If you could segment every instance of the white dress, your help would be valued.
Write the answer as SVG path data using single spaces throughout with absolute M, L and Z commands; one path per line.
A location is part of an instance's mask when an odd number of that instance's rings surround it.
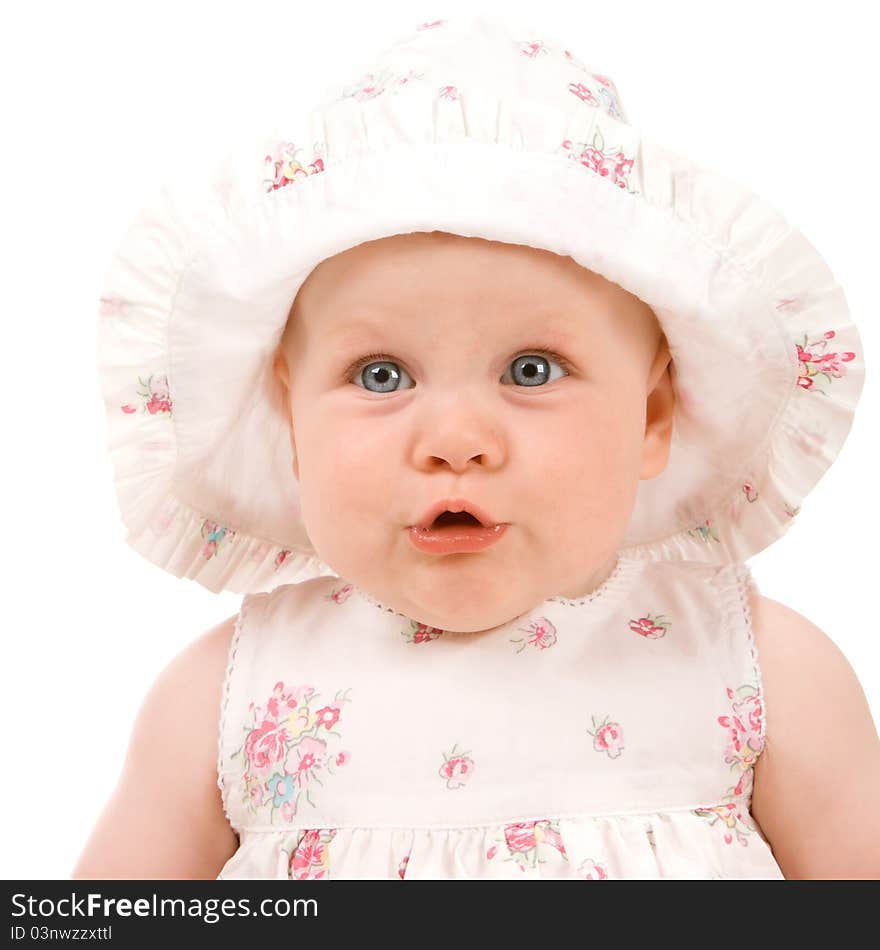
M 226 814 L 241 843 L 218 878 L 362 879 L 489 878 L 528 879 L 783 878 L 770 847 L 749 812 L 754 765 L 765 740 L 760 674 L 746 595 L 752 575 L 744 564 L 719 567 L 695 562 L 653 562 L 623 556 L 606 582 L 585 601 L 551 598 L 501 627 L 481 633 L 455 633 L 424 626 L 378 603 L 342 578 L 326 576 L 244 598 L 230 652 L 220 723 L 218 778 Z

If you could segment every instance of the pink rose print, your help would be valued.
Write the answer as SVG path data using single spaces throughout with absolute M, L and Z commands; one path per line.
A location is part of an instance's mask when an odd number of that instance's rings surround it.
M 265 174 L 263 181 L 264 188 L 267 192 L 280 189 L 296 181 L 324 171 L 324 163 L 323 158 L 324 146 L 321 142 L 315 143 L 312 150 L 313 160 L 307 165 L 302 165 L 297 156 L 302 150 L 293 143 L 282 141 L 277 145 L 275 155 L 266 155 L 264 161 Z
M 138 377 L 139 388 L 136 393 L 141 399 L 143 412 L 147 412 L 151 415 L 161 415 L 169 418 L 172 413 L 172 403 L 169 391 L 167 378 L 166 374 L 152 374 L 145 379 Z M 137 411 L 134 405 L 129 402 L 119 407 L 125 414 L 131 414 Z
M 336 833 L 335 829 L 309 830 L 304 833 L 297 846 L 290 856 L 289 867 L 289 878 L 298 880 L 315 879 L 329 879 L 329 845 Z
M 272 719 L 266 719 L 261 725 L 250 732 L 244 744 L 245 755 L 251 768 L 256 772 L 266 770 L 285 755 L 286 749 L 287 734 L 284 726 L 279 726 Z
M 761 735 L 763 711 L 760 693 L 756 688 L 750 685 L 740 686 L 736 694 L 729 688 L 725 691 L 732 702 L 733 715 L 717 716 L 717 722 L 727 729 L 728 743 L 725 752 L 725 762 L 737 770 L 750 769 L 755 763 L 765 744 Z
M 734 691 L 727 687 L 726 692 L 732 707 L 732 714 L 717 717 L 718 724 L 726 729 L 727 741 L 724 760 L 738 777 L 735 785 L 729 788 L 724 802 L 710 807 L 695 809 L 694 814 L 708 819 L 713 826 L 717 824 L 723 835 L 724 841 L 729 844 L 735 839 L 740 845 L 747 845 L 755 826 L 748 812 L 748 802 L 751 796 L 754 776 L 754 767 L 764 745 L 762 734 L 763 724 L 763 709 L 760 692 L 755 685 L 745 684 Z
M 230 756 L 234 760 L 241 756 L 246 791 L 245 802 L 251 812 L 266 814 L 271 824 L 279 812 L 283 821 L 292 822 L 299 811 L 303 799 L 315 808 L 311 795 L 312 787 L 323 785 L 327 776 L 348 763 L 351 754 L 345 750 L 330 753 L 328 743 L 341 737 L 337 730 L 345 703 L 349 702 L 348 689 L 338 692 L 331 702 L 318 703 L 315 689 L 310 685 L 287 686 L 279 680 L 263 706 L 249 703 L 250 725 L 244 726 L 246 735 L 242 746 Z
M 342 604 L 347 600 L 353 591 L 353 584 L 348 583 L 325 596 L 337 604 Z
M 285 688 L 284 683 L 280 681 L 275 684 L 272 694 L 267 701 L 266 706 L 267 715 L 277 720 L 279 716 L 288 716 L 291 710 L 296 710 L 299 706 L 302 698 L 313 693 L 312 687 L 304 685 L 293 687 L 289 689 Z
M 754 768 L 747 768 L 740 776 L 735 786 L 728 789 L 728 797 L 733 798 L 740 798 L 744 797 L 746 800 L 750 800 L 753 788 Z
M 829 385 L 834 379 L 843 377 L 846 373 L 845 363 L 855 359 L 856 354 L 850 351 L 836 352 L 827 352 L 828 342 L 835 337 L 835 331 L 826 331 L 821 339 L 809 343 L 805 333 L 801 343 L 795 343 L 800 367 L 797 385 L 803 389 L 828 395 L 817 387 L 818 377 L 823 377 Z
M 515 860 L 522 871 L 536 867 L 538 863 L 545 863 L 547 854 L 553 854 L 554 849 L 558 858 L 569 859 L 556 821 L 547 820 L 507 823 L 503 829 L 503 838 L 498 839 L 500 844 L 505 850 L 507 855 L 503 860 Z M 487 852 L 487 860 L 492 860 L 499 851 L 498 845 L 493 845 Z
M 355 84 L 344 91 L 340 99 L 351 98 L 362 101 L 374 98 L 389 90 L 393 93 L 411 81 L 423 79 L 424 75 L 410 70 L 405 74 L 400 74 L 388 68 L 384 68 L 378 74 L 368 73 L 359 80 Z
M 458 100 L 459 96 L 458 89 L 454 86 L 443 86 L 439 91 L 438 98 L 453 101 Z
M 167 377 L 165 374 L 155 374 L 148 378 L 147 383 L 148 393 L 142 394 L 149 397 L 146 406 L 147 410 L 152 414 L 159 412 L 171 412 L 171 404 L 168 386 Z
M 588 87 L 581 83 L 571 82 L 568 87 L 570 91 L 583 101 L 588 103 L 589 105 L 598 107 L 599 104 Z
M 745 482 L 742 486 L 742 490 L 748 502 L 753 503 L 757 501 L 759 494 L 751 482 Z
M 629 187 L 628 177 L 635 160 L 626 158 L 625 154 L 617 147 L 612 147 L 606 151 L 602 132 L 597 128 L 594 132 L 592 145 L 581 142 L 572 144 L 571 140 L 565 139 L 559 148 L 567 154 L 568 158 L 597 173 L 622 189 L 634 194 L 639 193 Z M 589 91 L 577 84 L 571 84 L 578 86 L 582 92 L 581 97 Z
M 422 24 L 416 27 L 416 31 L 420 31 L 435 28 L 440 26 L 446 22 L 445 19 L 435 21 L 422 23 Z
M 292 552 L 288 549 L 285 548 L 280 550 L 275 559 L 274 563 L 276 571 L 283 565 Z
M 586 731 L 595 737 L 593 747 L 595 751 L 605 751 L 610 758 L 618 758 L 624 749 L 622 728 L 618 722 L 608 722 L 608 715 L 597 727 L 595 715 L 592 718 L 594 729 Z
M 511 852 L 524 851 L 529 851 L 535 849 L 537 845 L 535 834 L 535 821 L 530 822 L 507 824 L 504 830 L 505 838 L 508 848 Z
M 400 862 L 398 868 L 398 874 L 400 879 L 405 879 L 405 874 L 409 859 L 409 857 L 407 854 Z
M 201 535 L 205 540 L 205 544 L 202 549 L 202 556 L 209 560 L 216 555 L 218 551 L 225 542 L 231 542 L 235 536 L 235 532 L 230 530 L 226 527 L 207 519 L 202 522 L 200 530 Z
M 650 614 L 637 620 L 631 620 L 628 627 L 634 632 L 648 639 L 656 639 L 664 636 L 671 624 L 671 622 L 663 618 L 663 614 L 653 617 Z
M 699 808 L 692 810 L 695 815 L 706 818 L 712 827 L 716 825 L 726 844 L 731 844 L 734 839 L 742 846 L 747 846 L 750 838 L 755 830 L 755 825 L 749 814 L 748 809 L 736 802 L 727 802 L 719 805 L 707 808 Z
M 549 53 L 549 49 L 540 41 L 533 42 L 526 42 L 520 43 L 520 49 L 524 55 L 534 59 L 537 55 Z
M 530 622 L 528 628 L 519 628 L 527 636 L 513 639 L 509 642 L 521 644 L 516 652 L 521 653 L 528 644 L 539 650 L 543 650 L 553 646 L 557 641 L 556 627 L 544 616 Z
M 432 627 L 410 620 L 410 629 L 401 631 L 402 636 L 410 643 L 423 643 L 432 641 L 437 639 L 445 632 L 441 629 Z
M 587 858 L 578 867 L 578 874 L 587 880 L 604 880 L 608 878 L 607 872 L 604 866 L 596 863 L 593 859 Z
M 440 776 L 445 779 L 447 788 L 456 789 L 465 786 L 473 774 L 475 764 L 466 752 L 457 752 L 457 743 L 449 753 L 443 753 L 444 762 L 439 771 Z

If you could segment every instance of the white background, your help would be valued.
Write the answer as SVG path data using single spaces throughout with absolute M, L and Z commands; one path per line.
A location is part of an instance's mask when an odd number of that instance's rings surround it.
M 394 39 L 420 23 L 469 11 L 496 12 L 559 41 L 616 83 L 629 119 L 649 136 L 749 186 L 771 202 L 820 249 L 846 293 L 867 354 L 868 379 L 847 445 L 804 505 L 789 534 L 749 562 L 762 592 L 805 615 L 834 639 L 858 674 L 876 722 L 880 722 L 880 648 L 876 607 L 878 515 L 875 500 L 878 420 L 876 304 L 878 183 L 876 40 L 866 3 L 628 1 L 624 4 L 479 2 L 339 4 L 117 2 L 17 4 L 5 13 L 0 61 L 3 96 L 2 210 L 4 342 L 3 562 L 2 749 L 0 878 L 66 878 L 117 778 L 135 712 L 158 671 L 192 638 L 237 610 L 239 600 L 169 576 L 128 549 L 115 504 L 94 355 L 98 295 L 111 253 L 140 206 L 182 157 L 212 160 L 238 133 L 268 129 L 294 108 L 300 113 L 326 84 L 349 77 Z

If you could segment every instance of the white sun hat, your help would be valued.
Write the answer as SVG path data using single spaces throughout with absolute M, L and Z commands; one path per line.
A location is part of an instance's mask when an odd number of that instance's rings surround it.
M 159 567 L 216 591 L 257 592 L 335 572 L 316 555 L 301 518 L 288 433 L 271 361 L 298 289 L 318 262 L 363 242 L 400 233 L 437 230 L 550 250 L 603 275 L 652 306 L 664 330 L 674 362 L 675 414 L 669 464 L 661 476 L 641 482 L 621 554 L 720 563 L 746 560 L 786 533 L 806 496 L 842 449 L 864 381 L 863 352 L 843 292 L 814 246 L 756 193 L 648 139 L 628 122 L 615 84 L 563 44 L 495 18 L 475 17 L 423 23 L 379 55 L 367 73 L 350 77 L 310 110 L 256 142 L 246 141 L 200 176 L 167 183 L 124 235 L 104 280 L 98 328 L 98 357 L 119 506 L 131 546 Z

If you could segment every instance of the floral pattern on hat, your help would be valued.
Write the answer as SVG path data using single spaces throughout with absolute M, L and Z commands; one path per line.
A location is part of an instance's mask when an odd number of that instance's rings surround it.
M 596 127 L 591 143 L 581 142 L 573 142 L 568 139 L 562 141 L 559 150 L 571 160 L 596 173 L 618 187 L 631 194 L 639 194 L 638 190 L 632 188 L 628 180 L 635 160 L 628 158 L 619 146 L 606 147 L 604 137 L 600 129 Z
M 303 166 L 298 157 L 303 149 L 292 142 L 282 141 L 277 146 L 274 154 L 266 155 L 264 161 L 265 171 L 263 181 L 264 188 L 267 192 L 280 189 L 296 181 L 324 171 L 324 159 L 325 149 L 323 143 L 317 141 L 312 148 L 312 161 Z
M 222 547 L 234 539 L 236 532 L 220 524 L 209 519 L 203 519 L 200 528 L 200 534 L 205 542 L 201 552 L 203 557 L 208 560 L 214 557 Z
M 808 334 L 804 333 L 801 341 L 796 343 L 800 371 L 797 380 L 797 385 L 802 389 L 827 395 L 817 384 L 824 381 L 829 385 L 846 374 L 845 364 L 857 358 L 853 351 L 829 352 L 829 341 L 835 338 L 835 331 L 830 330 L 825 332 L 821 338 L 813 341 L 808 341 Z
M 172 413 L 172 402 L 169 390 L 167 375 L 162 373 L 154 373 L 144 378 L 138 377 L 139 387 L 136 392 L 141 401 L 141 411 L 150 415 L 170 417 Z M 126 403 L 120 406 L 121 411 L 126 414 L 132 414 L 137 412 L 137 406 L 131 403 Z

